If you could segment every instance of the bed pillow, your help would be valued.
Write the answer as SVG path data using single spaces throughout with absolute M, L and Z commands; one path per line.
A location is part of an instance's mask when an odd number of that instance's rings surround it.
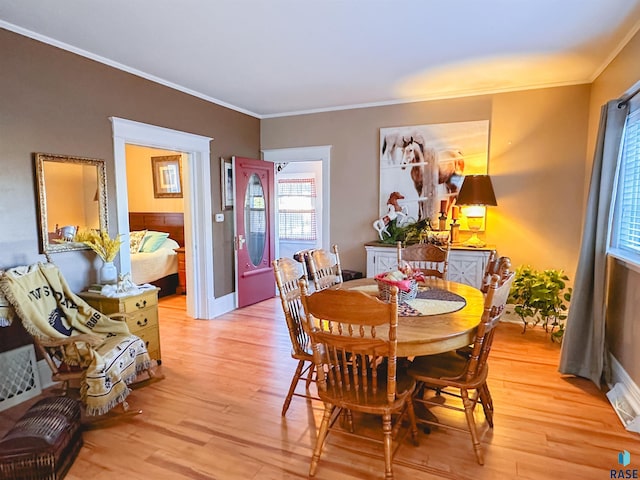
M 147 231 L 142 244 L 140 248 L 140 252 L 148 253 L 152 253 L 159 249 L 165 241 L 169 236 L 169 233 L 152 231 Z
M 141 231 L 136 231 L 130 232 L 130 253 L 133 254 L 139 253 L 140 250 L 143 243 L 144 238 L 147 233 L 147 230 L 143 230 Z
M 167 238 L 164 242 L 160 247 L 160 249 L 165 249 L 174 250 L 180 248 L 180 245 L 176 241 L 171 238 Z

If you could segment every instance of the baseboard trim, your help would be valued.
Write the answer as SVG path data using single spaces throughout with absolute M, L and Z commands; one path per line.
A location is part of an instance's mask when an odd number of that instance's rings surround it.
M 624 426 L 627 430 L 640 433 L 640 389 L 638 386 L 628 374 L 618 360 L 612 354 L 608 354 L 611 367 L 611 382 L 609 385 L 610 389 L 606 395 Z
M 500 319 L 500 322 L 507 323 L 511 323 L 523 325 L 523 321 L 522 320 L 515 312 L 505 309 Z
M 214 307 L 216 313 L 216 317 L 220 316 L 224 314 L 232 311 L 236 309 L 235 298 L 235 293 L 231 293 L 215 299 Z

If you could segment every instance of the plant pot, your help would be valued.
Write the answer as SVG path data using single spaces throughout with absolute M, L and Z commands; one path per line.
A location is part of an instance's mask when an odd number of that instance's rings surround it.
M 99 273 L 100 279 L 100 283 L 104 285 L 105 284 L 116 284 L 117 282 L 118 274 L 117 269 L 113 262 L 104 262 L 101 268 Z

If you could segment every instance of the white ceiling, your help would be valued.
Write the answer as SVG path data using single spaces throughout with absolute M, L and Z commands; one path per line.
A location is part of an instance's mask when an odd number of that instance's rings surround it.
M 0 26 L 47 42 L 263 119 L 293 113 L 329 110 L 591 82 L 640 27 L 640 0 L 184 0 L 0 0 Z

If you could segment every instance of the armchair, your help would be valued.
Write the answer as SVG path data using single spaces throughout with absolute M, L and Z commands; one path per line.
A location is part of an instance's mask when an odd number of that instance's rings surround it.
M 144 343 L 139 337 L 131 335 L 125 321 L 106 316 L 94 309 L 72 292 L 58 268 L 52 263 L 39 263 L 30 266 L 18 267 L 5 271 L 0 278 L 0 289 L 20 319 L 25 328 L 33 337 L 36 347 L 43 355 L 52 371 L 52 380 L 62 382 L 65 393 L 71 381 L 78 380 L 80 384 L 80 397 L 86 408 L 87 415 L 102 415 L 120 403 L 126 411 L 127 406 L 126 399 L 130 392 L 129 385 L 145 370 L 152 378 L 151 361 Z

